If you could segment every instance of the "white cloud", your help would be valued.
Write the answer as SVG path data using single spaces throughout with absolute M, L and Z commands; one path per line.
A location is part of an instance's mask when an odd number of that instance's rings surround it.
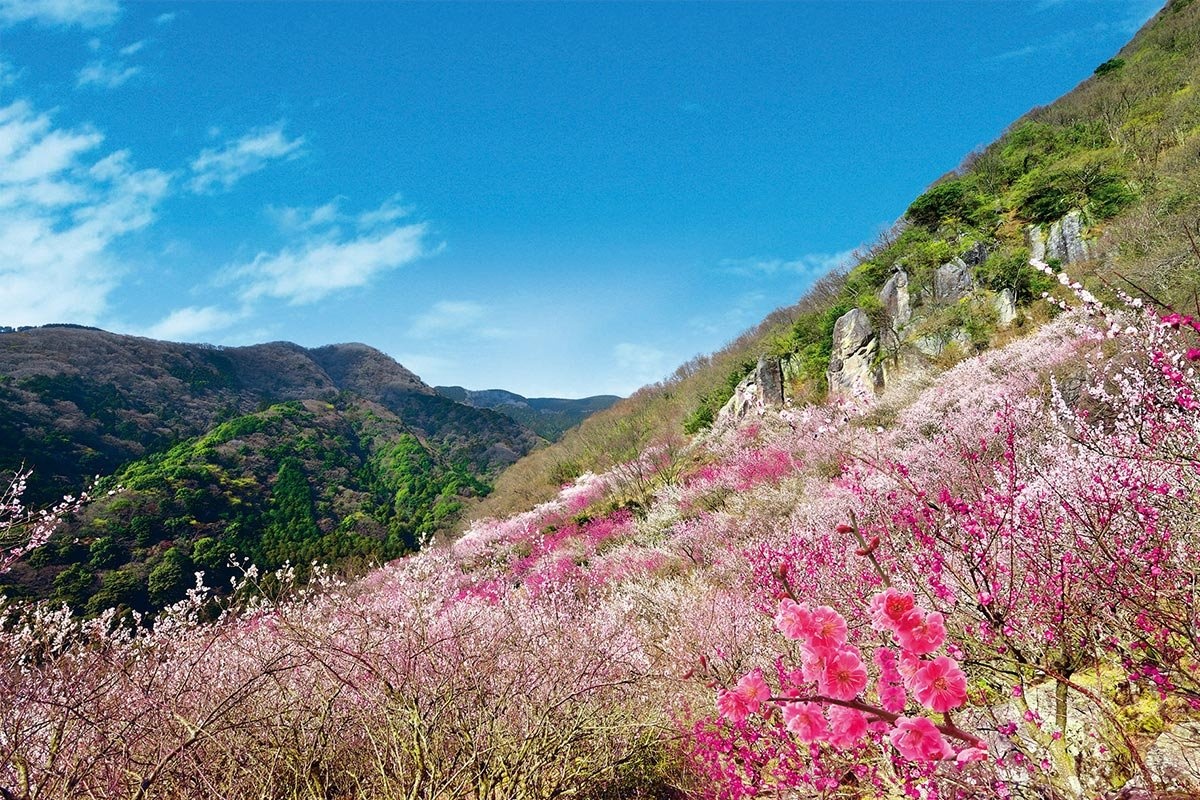
M 410 207 L 402 205 L 400 195 L 394 195 L 382 204 L 379 209 L 362 213 L 356 217 L 356 224 L 361 228 L 368 228 L 378 225 L 391 223 L 401 218 L 409 216 L 412 212 Z
M 444 300 L 436 303 L 427 311 L 415 318 L 409 330 L 409 335 L 419 338 L 429 338 L 476 328 L 486 318 L 486 310 L 481 304 L 470 301 L 458 301 Z
M 337 198 L 315 208 L 279 206 L 267 207 L 267 214 L 281 230 L 288 233 L 301 232 L 331 226 L 345 219 L 345 215 L 340 211 L 341 198 Z
M 98 60 L 91 62 L 83 67 L 77 75 L 76 85 L 80 87 L 117 88 L 142 71 L 140 66 L 127 66 L 121 62 L 108 63 Z
M 93 323 L 105 309 L 106 299 L 118 282 L 122 269 L 109 250 L 118 238 L 148 225 L 154 220 L 156 205 L 169 191 L 170 177 L 159 170 L 134 168 L 127 151 L 97 154 L 104 137 L 88 127 L 71 130 L 56 128 L 48 114 L 36 112 L 27 102 L 19 101 L 0 110 L 0 324 L 17 325 L 63 321 Z
M 175 12 L 166 12 L 157 16 L 154 21 L 156 25 L 166 25 L 172 22 L 176 19 L 177 15 Z
M 782 274 L 792 274 L 819 277 L 835 269 L 845 266 L 853 260 L 853 250 L 848 250 L 836 253 L 822 253 L 806 254 L 793 259 L 769 258 L 755 258 L 725 259 L 718 263 L 719 269 L 727 273 L 749 277 L 754 275 L 771 276 Z
M 12 64 L 0 59 L 0 89 L 6 88 L 14 85 L 21 75 L 22 71 L 14 67 Z
M 422 222 L 405 225 L 384 227 L 346 239 L 337 232 L 322 232 L 308 236 L 296 246 L 273 253 L 261 253 L 249 263 L 230 267 L 224 271 L 225 281 L 243 284 L 239 297 L 246 303 L 269 298 L 282 299 L 294 305 L 316 302 L 337 291 L 363 286 L 379 275 L 410 263 L 429 253 L 426 241 L 427 226 Z
M 33 22 L 47 26 L 62 26 L 77 25 L 87 28 L 101 27 L 111 24 L 120 13 L 120 6 L 117 0 L 0 0 L 0 26 L 9 26 L 25 22 Z
M 256 129 L 235 140 L 228 141 L 222 147 L 205 149 L 191 164 L 193 175 L 188 187 L 199 195 L 228 190 L 241 179 L 265 168 L 270 162 L 283 159 L 291 160 L 300 156 L 305 142 L 304 137 L 290 139 L 283 133 L 284 122 L 280 121 L 271 126 Z
M 614 361 L 624 380 L 625 385 L 637 387 L 660 380 L 666 376 L 670 370 L 667 353 L 657 348 L 634 343 L 624 342 L 616 345 L 612 352 Z
M 146 40 L 142 39 L 132 43 L 122 48 L 118 51 L 121 56 L 128 57 L 135 54 L 144 48 L 146 44 Z
M 689 329 L 699 336 L 712 337 L 728 337 L 762 319 L 766 311 L 770 309 L 770 295 L 763 292 L 752 291 L 742 293 L 732 298 L 727 298 L 719 311 L 700 314 L 689 319 L 687 323 Z
M 206 334 L 226 329 L 246 317 L 246 313 L 224 310 L 214 306 L 197 307 L 193 306 L 177 309 L 158 322 L 143 331 L 143 335 L 153 338 L 174 341 L 189 341 L 201 338 Z

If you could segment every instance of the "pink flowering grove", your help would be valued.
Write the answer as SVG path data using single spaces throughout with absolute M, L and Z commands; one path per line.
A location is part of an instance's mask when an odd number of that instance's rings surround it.
M 108 614 L 86 621 L 59 607 L 8 600 L 0 609 L 0 796 L 8 798 L 552 798 L 1086 798 L 1190 795 L 1200 781 L 1163 758 L 1159 739 L 1200 719 L 1200 542 L 1200 399 L 1198 323 L 1185 314 L 1099 307 L 1079 297 L 1076 306 L 1029 335 L 874 400 L 763 410 L 603 475 L 584 475 L 551 500 L 512 518 L 476 521 L 461 537 L 347 582 L 325 572 L 303 589 L 246 565 L 230 600 L 212 600 L 200 575 L 191 597 L 150 622 Z M 1 514 L 28 521 L 16 482 Z M 61 509 L 24 528 L 40 540 Z M 0 556 L 38 545 L 21 539 Z

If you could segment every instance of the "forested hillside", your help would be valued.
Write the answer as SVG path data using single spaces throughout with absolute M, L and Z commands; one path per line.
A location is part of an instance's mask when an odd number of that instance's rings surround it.
M 94 613 L 114 605 L 146 612 L 183 597 L 198 569 L 223 582 L 233 561 L 249 560 L 265 569 L 316 561 L 355 571 L 412 550 L 452 524 L 464 505 L 487 493 L 497 472 L 542 441 L 508 417 L 443 398 L 392 359 L 365 345 L 337 345 L 308 350 L 285 342 L 234 349 L 175 344 L 75 327 L 53 326 L 0 334 L 0 470 L 31 470 L 28 500 L 79 493 L 96 474 L 104 477 L 99 498 L 63 526 L 53 541 L 0 579 L 9 596 L 48 597 Z

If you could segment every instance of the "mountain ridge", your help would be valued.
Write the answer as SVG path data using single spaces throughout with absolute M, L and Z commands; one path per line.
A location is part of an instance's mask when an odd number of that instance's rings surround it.
M 623 399 L 616 395 L 596 395 L 577 399 L 561 398 L 528 398 L 514 392 L 502 389 L 470 390 L 460 386 L 435 386 L 435 391 L 444 397 L 478 408 L 486 408 L 500 412 L 535 431 L 550 442 L 557 441 L 569 430 L 593 414 L 604 410 Z

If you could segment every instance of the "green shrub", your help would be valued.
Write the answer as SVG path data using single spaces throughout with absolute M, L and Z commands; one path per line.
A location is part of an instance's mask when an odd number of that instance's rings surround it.
M 943 221 L 951 219 L 972 220 L 979 206 L 981 198 L 961 179 L 952 179 L 938 184 L 917 198 L 908 208 L 905 215 L 912 223 L 933 230 L 940 226 Z
M 1019 191 L 1017 211 L 1023 218 L 1040 223 L 1053 222 L 1073 209 L 1087 207 L 1094 217 L 1101 219 L 1111 217 L 1138 198 L 1130 186 L 1128 177 L 1116 157 L 1109 153 L 1093 152 L 1067 159 L 1032 172 L 1023 179 Z
M 1010 290 L 1018 304 L 1026 304 L 1041 296 L 1042 292 L 1049 291 L 1055 283 L 1053 279 L 1029 266 L 1029 251 L 1023 248 L 1012 251 L 1002 251 L 991 254 L 983 264 L 976 268 L 975 275 L 980 284 L 994 291 Z

